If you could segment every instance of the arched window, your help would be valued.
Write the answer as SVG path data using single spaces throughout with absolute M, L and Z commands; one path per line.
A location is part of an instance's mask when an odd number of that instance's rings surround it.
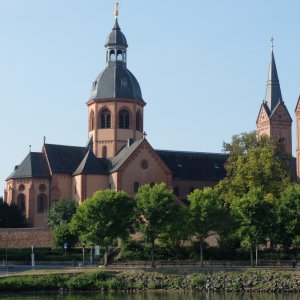
M 44 213 L 47 208 L 47 196 L 44 194 L 39 194 L 37 200 L 37 212 L 40 213 Z
M 99 124 L 98 128 L 111 128 L 111 115 L 110 110 L 106 108 L 101 111 L 100 112 L 100 118 L 98 118 L 99 120 Z
M 124 109 L 122 109 L 119 113 L 119 128 L 129 129 L 129 114 L 128 110 Z
M 19 194 L 17 200 L 17 205 L 20 210 L 21 210 L 22 214 L 26 214 L 26 198 L 24 194 Z
M 103 146 L 102 149 L 102 158 L 107 158 L 107 146 Z
M 89 129 L 90 131 L 94 130 L 94 121 L 95 123 L 94 111 L 91 111 L 90 116 Z
M 111 50 L 110 53 L 110 61 L 115 61 L 116 59 L 115 51 L 113 50 Z
M 136 130 L 141 131 L 142 131 L 142 122 L 141 113 L 139 110 L 136 114 Z
M 139 188 L 139 182 L 134 182 L 134 193 L 137 193 Z
M 117 59 L 118 61 L 122 61 L 123 59 L 123 55 L 121 50 L 118 50 L 117 53 Z

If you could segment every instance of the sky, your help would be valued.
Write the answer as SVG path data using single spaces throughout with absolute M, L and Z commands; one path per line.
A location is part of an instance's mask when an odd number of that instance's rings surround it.
M 234 134 L 255 130 L 258 111 L 264 98 L 271 50 L 270 39 L 274 36 L 274 52 L 284 101 L 293 119 L 293 149 L 295 154 L 295 123 L 294 110 L 300 91 L 300 17 L 300 0 L 208 0 L 120 0 L 119 24 L 128 41 L 128 68 L 135 75 L 141 86 L 143 97 L 146 102 L 144 126 L 148 140 L 155 149 L 181 150 L 203 152 L 221 152 L 223 141 L 229 142 Z M 30 145 L 32 151 L 41 151 L 44 135 L 47 143 L 69 145 L 84 146 L 88 139 L 86 102 L 89 98 L 92 82 L 105 67 L 105 42 L 114 24 L 113 8 L 115 0 L 0 0 L 0 102 L 1 106 L 0 127 L 0 197 L 4 193 L 5 179 L 28 154 Z

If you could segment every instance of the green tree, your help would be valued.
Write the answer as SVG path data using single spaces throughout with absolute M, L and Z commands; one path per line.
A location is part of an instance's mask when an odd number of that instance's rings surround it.
M 18 206 L 13 203 L 9 205 L 5 202 L 0 202 L 0 227 L 3 228 L 21 228 L 26 227 L 26 221 L 24 216 Z
M 287 186 L 291 179 L 290 170 L 290 166 L 291 158 L 283 151 L 283 147 L 279 142 L 264 136 L 258 141 L 256 136 L 256 132 L 251 132 L 233 136 L 231 144 L 224 143 L 224 150 L 229 156 L 225 166 L 227 176 L 219 182 L 218 187 L 221 193 L 220 195 L 223 200 L 230 203 L 236 198 L 241 198 L 253 188 L 260 188 L 264 195 L 271 194 L 275 197 L 278 197 L 280 192 Z
M 250 250 L 251 266 L 254 266 L 253 259 L 253 251 L 254 247 L 261 243 L 265 243 L 267 238 L 272 234 L 272 228 L 274 228 L 275 217 L 274 212 L 274 198 L 269 196 L 270 195 L 265 196 L 263 191 L 259 188 L 253 188 L 240 199 L 236 198 L 231 204 L 232 211 L 239 225 L 238 229 L 238 233 L 242 242 L 242 245 Z
M 105 257 L 104 264 L 107 265 L 108 247 L 114 243 L 117 238 L 126 238 L 133 229 L 133 224 L 135 220 L 135 201 L 128 196 L 125 192 L 118 192 L 110 190 L 105 190 L 94 193 L 93 197 L 85 200 L 77 209 L 71 221 L 71 229 L 73 233 L 77 233 L 81 242 L 85 244 L 105 246 Z
M 67 247 L 70 248 L 74 246 L 78 241 L 78 238 L 76 234 L 75 233 L 74 235 L 70 229 L 70 223 L 64 222 L 65 221 L 62 222 L 54 227 L 53 227 L 52 231 L 53 241 L 55 246 L 57 247 L 64 248 L 64 244 L 67 243 Z
M 70 231 L 70 222 L 72 218 L 76 211 L 78 205 L 76 201 L 72 199 L 65 198 L 61 198 L 60 200 L 53 205 L 46 215 L 48 225 L 52 230 L 52 235 L 55 246 L 63 248 L 65 243 L 67 243 L 69 248 L 73 247 L 78 241 L 78 236 Z
M 51 208 L 46 215 L 48 226 L 53 229 L 56 226 L 61 224 L 62 223 L 68 223 L 71 221 L 72 217 L 76 211 L 78 205 L 76 201 L 72 199 L 64 198 L 62 198 L 54 204 Z
M 292 184 L 282 191 L 279 201 L 277 201 L 276 210 L 278 229 L 277 234 L 278 238 L 278 242 L 282 244 L 287 248 L 294 246 L 298 247 L 300 242 L 300 186 L 297 184 Z
M 202 190 L 198 189 L 194 190 L 191 194 L 188 195 L 188 199 L 190 203 L 188 207 L 189 215 L 189 230 L 191 236 L 195 236 L 199 241 L 200 245 L 200 255 L 201 265 L 203 268 L 203 245 L 204 241 L 209 235 L 213 231 L 217 231 L 222 228 L 224 219 L 225 219 L 226 211 L 223 205 L 218 198 L 218 194 L 217 190 L 207 187 Z
M 173 197 L 172 192 L 168 189 L 164 183 L 159 184 L 155 184 L 152 188 L 149 184 L 147 184 L 139 188 L 137 195 L 136 194 L 137 207 L 140 217 L 140 230 L 145 234 L 146 238 L 150 241 L 151 247 L 151 253 L 152 267 L 154 267 L 154 251 L 155 239 L 159 238 L 162 234 L 166 234 L 177 220 L 176 217 L 179 211 L 178 204 Z

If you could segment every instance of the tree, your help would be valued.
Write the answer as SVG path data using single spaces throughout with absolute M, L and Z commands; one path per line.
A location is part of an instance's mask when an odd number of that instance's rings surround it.
M 275 197 L 278 197 L 280 192 L 284 189 L 291 180 L 290 167 L 291 159 L 284 151 L 282 146 L 279 142 L 264 136 L 258 141 L 255 132 L 251 132 L 233 136 L 231 144 L 224 143 L 224 151 L 229 154 L 225 167 L 227 175 L 224 179 L 219 182 L 218 187 L 221 197 L 224 201 L 229 203 L 233 202 L 235 198 L 241 198 L 253 188 L 260 188 L 264 195 L 271 194 Z
M 76 201 L 72 199 L 65 198 L 61 198 L 59 201 L 54 204 L 46 215 L 47 220 L 49 227 L 53 229 L 56 226 L 61 224 L 62 223 L 68 223 L 71 221 L 72 217 L 76 211 L 78 205 Z
M 270 236 L 273 226 L 275 218 L 274 213 L 274 198 L 269 196 L 265 196 L 263 191 L 259 188 L 253 188 L 240 199 L 236 198 L 231 204 L 231 208 L 234 216 L 235 216 L 238 223 L 239 224 L 238 231 L 240 237 L 243 245 L 247 247 L 250 250 L 251 266 L 253 266 L 253 248 L 260 243 L 265 243 L 267 238 Z
M 300 186 L 297 184 L 292 184 L 282 191 L 280 198 L 276 206 L 276 212 L 278 228 L 277 234 L 278 238 L 278 242 L 282 244 L 287 248 L 293 246 L 298 246 L 300 241 Z
M 70 229 L 70 223 L 69 223 L 62 221 L 61 223 L 53 227 L 52 231 L 53 241 L 55 246 L 57 247 L 64 248 L 64 244 L 67 243 L 67 248 L 72 248 L 78 241 L 78 237 L 75 233 L 74 235 Z
M 140 218 L 140 230 L 145 234 L 146 238 L 150 241 L 151 245 L 151 253 L 152 267 L 154 267 L 154 251 L 155 239 L 159 238 L 159 236 L 169 231 L 168 230 L 176 220 L 176 216 L 179 210 L 178 208 L 179 204 L 175 200 L 173 197 L 172 192 L 168 189 L 164 183 L 159 184 L 155 184 L 152 188 L 149 184 L 147 184 L 139 188 L 137 195 L 136 194 L 137 207 Z
M 209 187 L 202 190 L 198 189 L 194 190 L 192 193 L 188 195 L 188 199 L 190 203 L 188 207 L 189 217 L 189 231 L 191 236 L 195 236 L 200 242 L 200 255 L 201 265 L 203 268 L 203 245 L 204 241 L 209 235 L 211 231 L 217 231 L 222 227 L 222 223 L 225 217 L 226 211 L 223 205 L 219 200 L 217 191 Z
M 55 246 L 63 248 L 65 243 L 67 243 L 69 248 L 73 247 L 78 241 L 78 237 L 70 231 L 70 222 L 73 216 L 76 211 L 78 205 L 76 201 L 72 199 L 65 198 L 61 198 L 59 201 L 54 204 L 46 215 L 47 221 L 49 226 L 52 230 L 53 239 Z
M 118 192 L 110 190 L 105 190 L 94 193 L 93 197 L 85 200 L 83 204 L 78 207 L 72 219 L 70 227 L 72 232 L 78 234 L 81 242 L 85 244 L 105 246 L 105 256 L 104 264 L 107 266 L 108 246 L 112 245 L 117 238 L 126 238 L 133 229 L 133 224 L 135 220 L 135 201 L 128 196 L 125 192 Z
M 3 228 L 21 228 L 26 227 L 26 221 L 24 216 L 18 206 L 13 203 L 9 205 L 5 202 L 0 202 L 0 227 Z

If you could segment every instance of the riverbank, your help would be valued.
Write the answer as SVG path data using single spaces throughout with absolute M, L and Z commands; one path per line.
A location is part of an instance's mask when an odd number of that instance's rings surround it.
M 297 271 L 263 271 L 249 270 L 241 272 L 219 272 L 211 274 L 207 273 L 199 273 L 190 275 L 164 274 L 149 272 L 140 272 L 108 271 L 102 270 L 100 271 L 90 271 L 83 273 L 33 275 L 5 277 L 0 280 L 0 292 L 52 291 L 117 291 L 132 292 L 140 290 L 153 290 L 157 289 L 172 290 L 182 290 L 226 292 L 300 292 L 300 273 Z

